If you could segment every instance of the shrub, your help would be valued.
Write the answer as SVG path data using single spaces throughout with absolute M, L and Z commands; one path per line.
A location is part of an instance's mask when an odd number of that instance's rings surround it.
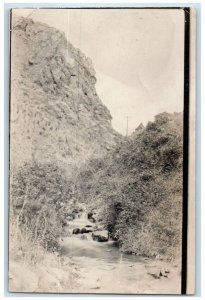
M 164 113 L 157 116 L 154 122 L 149 122 L 146 128 L 140 134 L 133 138 L 128 139 L 102 160 L 91 160 L 87 167 L 82 169 L 79 178 L 78 192 L 84 195 L 85 200 L 91 205 L 97 209 L 101 208 L 100 211 L 103 225 L 108 229 L 112 238 L 118 241 L 122 250 L 129 253 L 133 252 L 138 254 L 152 256 L 159 254 L 169 258 L 174 257 L 181 246 L 181 233 L 182 225 L 181 221 L 182 211 L 182 160 L 183 146 L 182 123 L 182 114 L 170 114 Z
M 65 217 L 63 208 L 69 205 L 69 202 L 71 198 L 71 191 L 64 169 L 53 163 L 48 164 L 44 163 L 37 163 L 34 161 L 31 163 L 27 163 L 18 169 L 13 171 L 11 175 L 11 195 L 10 200 L 11 210 L 18 225 L 24 232 L 29 230 L 33 238 L 38 240 L 41 244 L 49 250 L 58 250 L 58 239 L 62 232 L 62 227 Z

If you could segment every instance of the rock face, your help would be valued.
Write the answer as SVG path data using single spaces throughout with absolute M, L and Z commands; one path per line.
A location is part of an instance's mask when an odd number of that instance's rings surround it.
M 37 161 L 57 161 L 63 165 L 68 165 L 82 162 L 91 156 L 100 156 L 112 148 L 121 137 L 112 129 L 110 112 L 103 104 L 97 94 L 95 87 L 96 79 L 91 60 L 70 44 L 63 33 L 42 23 L 36 23 L 29 19 L 16 17 L 12 15 L 11 69 L 11 125 L 10 129 L 11 143 L 11 168 L 14 163 L 18 165 L 33 159 Z
M 145 128 L 143 124 L 141 122 L 140 124 L 131 135 L 130 138 L 134 139 L 145 130 Z
M 94 241 L 103 242 L 107 242 L 109 239 L 109 235 L 107 230 L 103 230 L 99 231 L 95 231 L 92 233 L 92 237 Z

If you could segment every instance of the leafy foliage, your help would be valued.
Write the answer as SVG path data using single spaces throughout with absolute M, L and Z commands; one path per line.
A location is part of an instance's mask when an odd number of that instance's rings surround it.
M 11 179 L 11 202 L 12 212 L 17 219 L 20 226 L 24 232 L 29 231 L 31 236 L 36 239 L 37 238 L 47 249 L 54 250 L 58 250 L 58 239 L 62 232 L 63 225 L 65 218 L 65 206 L 69 204 L 69 200 L 71 199 L 72 191 L 68 183 L 67 177 L 64 170 L 55 164 L 38 164 L 34 161 L 30 164 L 26 164 L 13 173 Z
M 182 113 L 170 114 L 164 113 L 157 116 L 154 122 L 148 123 L 147 127 L 136 136 L 130 138 L 117 147 L 114 152 L 109 154 L 104 160 L 92 160 L 82 172 L 79 181 L 81 183 L 76 190 L 80 190 L 83 197 L 82 201 L 87 201 L 90 206 L 99 210 L 99 215 L 102 220 L 103 225 L 109 230 L 112 237 L 119 242 L 121 249 L 125 252 L 151 256 L 162 255 L 170 258 L 175 256 L 177 249 L 180 251 L 181 233 L 182 180 Z

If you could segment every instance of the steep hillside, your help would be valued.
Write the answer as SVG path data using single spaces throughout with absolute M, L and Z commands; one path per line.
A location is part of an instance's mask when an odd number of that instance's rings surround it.
M 90 203 L 90 208 L 98 211 L 97 217 L 110 232 L 111 236 L 118 242 L 122 250 L 129 253 L 134 253 L 142 255 L 155 256 L 159 255 L 171 258 L 177 256 L 180 250 L 181 242 L 182 188 L 182 114 L 178 113 L 172 114 L 165 113 L 157 115 L 154 122 L 150 122 L 143 130 L 142 126 L 139 133 L 133 135 L 126 141 L 119 146 L 104 160 L 92 160 L 82 172 L 80 181 L 82 185 L 77 189 L 83 197 L 82 201 L 86 201 Z
M 95 86 L 96 80 L 95 73 L 90 59 L 84 56 L 79 49 L 75 49 L 66 39 L 64 33 L 41 23 L 36 23 L 29 19 L 17 17 L 13 14 L 12 19 L 11 67 L 11 126 L 10 130 L 11 140 L 11 166 L 20 165 L 32 159 L 43 162 L 49 162 L 53 160 L 66 166 L 81 163 L 91 156 L 97 156 L 102 155 L 111 149 L 121 137 L 111 128 L 111 116 L 109 110 L 103 105 L 96 92 Z
M 74 208 L 72 198 L 72 186 L 68 180 L 70 177 L 74 178 L 79 167 L 91 157 L 103 157 L 107 152 L 111 151 L 122 138 L 119 134 L 112 129 L 110 112 L 103 104 L 99 98 L 95 89 L 96 79 L 91 60 L 84 55 L 79 49 L 75 49 L 66 39 L 65 34 L 45 24 L 35 22 L 26 18 L 19 18 L 12 14 L 11 47 L 11 102 L 10 125 L 10 214 L 12 227 L 10 237 L 12 238 L 12 230 L 21 225 L 19 236 L 29 234 L 29 238 L 36 243 L 44 246 L 48 249 L 56 249 L 59 237 L 62 233 L 64 221 L 64 210 L 71 214 Z

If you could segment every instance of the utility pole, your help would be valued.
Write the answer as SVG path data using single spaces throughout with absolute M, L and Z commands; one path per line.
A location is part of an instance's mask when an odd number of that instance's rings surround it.
M 128 120 L 129 116 L 126 116 L 127 121 L 126 126 L 126 138 L 128 135 Z

